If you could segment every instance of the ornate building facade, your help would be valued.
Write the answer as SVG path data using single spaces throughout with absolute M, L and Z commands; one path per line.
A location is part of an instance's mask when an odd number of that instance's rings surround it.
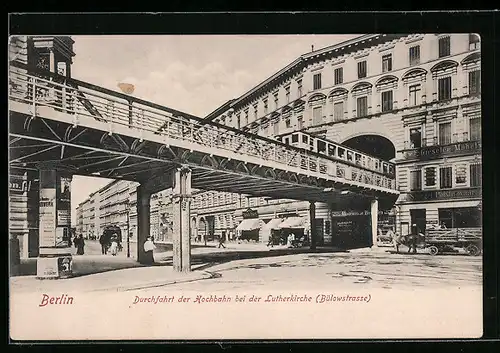
M 481 129 L 480 38 L 474 34 L 438 34 L 382 35 L 376 34 L 362 36 L 346 42 L 305 54 L 241 96 L 228 102 L 206 117 L 216 122 L 261 135 L 272 137 L 299 130 L 314 134 L 396 163 L 397 184 L 401 194 L 394 208 L 380 216 L 379 228 L 382 233 L 390 229 L 406 234 L 415 223 L 422 232 L 431 224 L 445 223 L 447 227 L 480 227 L 481 179 Z M 317 205 L 324 241 L 328 242 L 340 229 L 338 225 L 363 214 L 364 210 L 335 210 L 327 204 Z M 267 200 L 249 205 L 236 204 L 232 210 L 228 208 L 224 212 L 238 214 L 240 207 L 253 207 L 265 214 L 276 213 L 283 204 L 300 214 L 307 213 L 307 205 L 289 200 Z M 223 213 L 207 204 L 203 211 L 205 217 L 221 218 Z M 228 198 L 220 193 L 204 192 L 198 198 Z

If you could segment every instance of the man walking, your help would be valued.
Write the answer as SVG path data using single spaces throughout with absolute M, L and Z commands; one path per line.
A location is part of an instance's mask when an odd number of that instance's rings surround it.
M 219 239 L 218 248 L 221 248 L 221 246 L 224 248 L 226 248 L 224 244 L 222 243 L 224 243 L 224 239 L 223 236 L 219 236 Z

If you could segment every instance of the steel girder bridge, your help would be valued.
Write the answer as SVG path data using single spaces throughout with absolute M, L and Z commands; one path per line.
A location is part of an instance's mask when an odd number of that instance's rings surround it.
M 399 196 L 395 179 L 344 161 L 330 159 L 320 154 L 286 145 L 278 141 L 225 126 L 127 95 L 49 72 L 29 71 L 23 64 L 11 63 L 9 79 L 9 164 L 11 169 L 37 170 L 42 166 L 65 170 L 74 175 L 97 176 L 138 182 L 138 242 L 149 230 L 149 195 L 172 186 L 179 205 L 177 230 L 179 239 L 174 240 L 174 268 L 189 270 L 189 219 L 189 201 L 192 188 L 289 199 L 341 204 L 348 203 L 352 206 L 364 204 L 368 200 L 380 200 L 382 207 L 391 207 Z M 139 245 L 139 261 L 145 256 Z

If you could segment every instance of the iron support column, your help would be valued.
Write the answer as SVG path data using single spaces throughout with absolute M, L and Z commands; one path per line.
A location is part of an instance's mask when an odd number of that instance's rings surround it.
M 370 211 L 371 219 L 371 229 L 372 247 L 377 247 L 378 245 L 377 238 L 378 218 L 378 199 L 374 198 L 371 202 L 371 207 Z
M 137 187 L 137 243 L 137 261 L 143 264 L 147 262 L 146 255 L 144 248 L 144 244 L 147 238 L 150 234 L 150 203 L 151 193 L 143 186 L 141 185 Z
M 190 224 L 191 183 L 191 169 L 182 167 L 174 171 L 173 204 L 173 266 L 175 271 L 184 272 L 191 272 L 190 238 L 191 239 L 190 233 L 191 229 Z
M 317 232 L 316 227 L 316 221 L 315 223 L 316 217 L 316 209 L 315 202 L 310 202 L 309 212 L 310 220 L 310 249 L 312 250 L 316 249 L 317 234 L 315 233 Z

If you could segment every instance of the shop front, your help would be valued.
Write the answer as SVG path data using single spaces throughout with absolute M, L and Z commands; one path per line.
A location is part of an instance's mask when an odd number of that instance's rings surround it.
M 297 240 L 303 237 L 307 242 L 310 234 L 306 231 L 307 223 L 307 219 L 303 217 L 297 215 L 287 216 L 289 217 L 284 217 L 281 223 L 276 226 L 275 236 L 275 242 L 282 244 L 286 244 L 288 236 L 292 234 L 296 240 Z
M 249 208 L 242 212 L 243 219 L 240 223 L 236 228 L 237 237 L 239 240 L 259 242 L 259 232 L 264 222 L 259 219 L 258 211 Z

